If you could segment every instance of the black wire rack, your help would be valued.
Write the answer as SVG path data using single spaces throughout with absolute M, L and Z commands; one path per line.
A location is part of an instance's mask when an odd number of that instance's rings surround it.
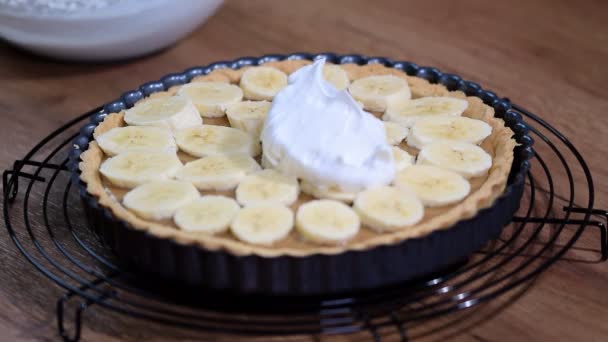
M 33 266 L 66 292 L 57 301 L 56 311 L 59 335 L 66 341 L 80 340 L 85 311 L 93 306 L 139 319 L 190 329 L 243 335 L 342 334 L 360 332 L 377 341 L 393 334 L 404 341 L 414 337 L 417 326 L 449 317 L 525 287 L 552 264 L 565 256 L 585 231 L 594 229 L 599 231 L 589 237 L 600 240 L 596 262 L 605 261 L 608 257 L 607 211 L 594 209 L 594 189 L 591 174 L 583 158 L 568 139 L 536 115 L 514 104 L 513 109 L 525 117 L 531 133 L 535 138 L 533 166 L 527 176 L 525 193 L 517 216 L 504 228 L 501 236 L 470 257 L 434 275 L 377 291 L 328 297 L 284 298 L 236 297 L 230 294 L 197 292 L 194 298 L 188 290 L 171 291 L 171 286 L 137 276 L 117 260 L 96 238 L 86 226 L 76 190 L 72 188 L 67 167 L 70 144 L 78 132 L 78 127 L 100 108 L 75 118 L 46 137 L 21 159 L 14 162 L 13 168 L 3 172 L 3 209 L 6 228 L 16 247 Z M 68 315 L 67 309 L 76 303 L 75 312 Z

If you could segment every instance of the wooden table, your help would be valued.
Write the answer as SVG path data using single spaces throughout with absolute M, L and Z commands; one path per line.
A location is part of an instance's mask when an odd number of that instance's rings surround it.
M 144 82 L 191 66 L 248 55 L 254 56 L 272 52 L 317 51 L 354 52 L 413 61 L 459 74 L 505 96 L 539 114 L 567 136 L 585 157 L 594 176 L 596 193 L 596 208 L 608 208 L 608 100 L 604 90 L 608 83 L 608 26 L 606 1 L 522 0 L 489 2 L 480 0 L 454 1 L 324 1 L 240 1 L 227 2 L 213 18 L 180 43 L 158 54 L 137 60 L 107 64 L 74 64 L 51 61 L 22 52 L 4 43 L 0 43 L 0 113 L 1 169 L 7 168 L 51 130 L 72 118 Z M 493 315 L 481 313 L 481 319 L 469 318 L 447 332 L 426 336 L 430 341 L 445 338 L 486 341 L 505 340 L 564 340 L 601 341 L 608 337 L 608 297 L 605 290 L 608 283 L 608 263 L 585 263 L 563 260 L 554 265 L 517 299 L 509 299 L 510 304 Z M 7 340 L 53 340 L 57 338 L 54 311 L 55 300 L 62 292 L 21 257 L 2 229 L 0 241 L 0 334 Z M 196 338 L 184 332 L 162 327 L 151 329 L 150 324 L 97 310 L 87 312 L 83 336 L 87 340 L 137 340 L 146 338 L 162 340 L 169 337 Z M 597 237 L 591 234 L 577 244 L 579 254 L 585 248 L 598 249 Z M 370 335 L 359 334 L 340 338 L 366 340 Z M 217 335 L 193 335 L 199 338 L 222 338 Z M 576 182 L 583 182 L 582 175 L 576 174 Z

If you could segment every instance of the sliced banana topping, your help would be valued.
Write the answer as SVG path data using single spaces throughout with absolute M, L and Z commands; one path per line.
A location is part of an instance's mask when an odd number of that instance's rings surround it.
M 262 153 L 261 160 L 261 164 L 262 168 L 267 169 L 273 169 L 274 167 L 270 161 L 268 159 L 265 154 Z
M 265 119 L 271 106 L 271 102 L 267 101 L 243 101 L 231 105 L 227 107 L 226 114 L 231 126 L 246 132 L 259 140 Z
M 240 81 L 239 86 L 216 79 L 190 83 L 180 87 L 175 96 L 147 98 L 124 112 L 124 121 L 130 126 L 114 128 L 95 137 L 99 146 L 108 157 L 100 164 L 99 172 L 114 186 L 130 189 L 122 199 L 123 205 L 139 217 L 150 220 L 172 220 L 180 230 L 200 234 L 221 234 L 229 231 L 237 239 L 249 244 L 272 245 L 287 237 L 294 226 L 303 240 L 322 245 L 343 244 L 356 236 L 363 225 L 379 233 L 402 230 L 417 224 L 424 218 L 425 208 L 452 205 L 462 201 L 471 191 L 470 178 L 485 175 L 492 166 L 492 156 L 479 146 L 492 132 L 492 127 L 486 122 L 461 116 L 469 106 L 468 100 L 443 96 L 435 96 L 412 99 L 407 79 L 393 75 L 373 75 L 350 81 L 348 73 L 339 65 L 325 64 L 322 71 L 324 79 L 340 91 L 346 89 L 363 109 L 373 112 L 382 112 L 387 144 L 391 144 L 396 173 L 391 185 L 374 186 L 359 192 L 343 192 L 339 186 L 324 186 L 288 175 L 272 168 L 273 149 L 261 157 L 262 168 L 254 158 L 262 153 L 260 139 L 274 97 L 288 85 L 288 74 L 274 67 L 264 66 L 249 67 L 241 74 L 235 71 L 231 82 Z M 231 127 L 203 124 L 203 117 L 216 118 L 226 115 Z M 299 205 L 295 214 L 289 207 L 298 202 L 300 191 L 315 198 Z M 198 159 L 182 165 L 177 153 L 178 149 Z M 202 195 L 198 191 L 234 191 L 234 196 Z M 420 150 L 417 157 L 398 147 L 405 139 L 410 147 Z M 302 107 L 297 96 L 293 96 L 296 108 Z M 321 71 L 317 68 L 316 82 Z
M 491 134 L 492 130 L 491 126 L 481 120 L 477 120 L 465 117 L 435 117 L 418 120 L 414 125 L 410 134 L 407 139 L 407 145 L 420 149 L 429 144 L 439 140 L 455 140 L 475 144 L 479 144 L 487 137 Z
M 400 171 L 408 167 L 413 165 L 415 162 L 415 157 L 411 155 L 406 151 L 396 146 L 392 146 L 393 157 L 395 162 L 395 166 L 397 171 Z
M 212 234 L 222 233 L 228 230 L 231 223 L 241 208 L 234 199 L 228 197 L 216 195 L 205 195 L 181 207 L 175 212 L 174 219 L 175 224 L 181 229 L 185 231 Z
M 350 82 L 347 74 L 340 66 L 332 64 L 325 64 L 323 68 L 323 73 L 324 79 L 330 83 L 339 90 L 342 90 L 347 88 Z
M 221 154 L 208 156 L 188 163 L 177 172 L 175 176 L 180 180 L 191 182 L 200 190 L 209 190 L 226 191 L 234 189 L 245 177 L 248 174 L 260 170 L 260 167 L 255 160 L 246 154 L 240 154 L 234 153 L 232 154 Z
M 250 174 L 243 179 L 238 186 L 236 190 L 236 199 L 242 205 L 248 205 L 264 203 L 277 203 L 287 205 L 291 205 L 297 200 L 299 193 L 299 186 L 296 178 L 271 169 L 267 169 Z
M 328 199 L 340 201 L 350 203 L 354 200 L 356 196 L 356 192 L 349 192 L 343 191 L 336 187 L 329 187 L 316 185 L 308 182 L 304 180 L 302 180 L 300 185 L 301 191 L 307 194 L 320 199 Z
M 194 105 L 189 99 L 179 96 L 164 98 L 152 98 L 139 102 L 133 107 L 125 111 L 124 120 L 128 125 L 141 126 L 154 126 L 167 128 L 174 131 L 194 126 L 201 125 L 203 121 L 198 111 Z
M 432 166 L 426 165 L 414 165 L 397 173 L 394 181 L 395 187 L 402 188 L 412 191 L 420 199 L 425 206 L 431 207 L 442 206 L 458 202 L 465 198 L 470 192 L 470 185 L 468 181 L 458 173 Z
M 390 121 L 399 122 L 410 127 L 415 124 L 417 120 L 428 117 L 447 116 L 460 116 L 468 108 L 468 103 L 466 100 L 449 97 L 425 97 L 406 101 L 393 101 L 387 106 L 386 111 L 383 116 L 383 120 Z
M 384 124 L 387 138 L 387 142 L 391 145 L 398 145 L 407 137 L 409 132 L 409 128 L 403 125 L 398 123 L 385 121 Z
M 224 116 L 226 107 L 242 100 L 243 96 L 243 92 L 238 86 L 223 82 L 195 82 L 184 85 L 179 89 L 178 94 L 189 98 L 194 104 L 203 117 L 220 117 Z
M 467 178 L 475 177 L 485 175 L 492 165 L 492 157 L 480 147 L 476 145 L 468 143 L 455 141 L 440 140 L 426 146 L 418 153 L 417 163 L 437 166 L 449 170 L 456 172 Z
M 352 208 L 341 202 L 330 200 L 312 200 L 300 206 L 296 214 L 296 228 L 300 234 L 305 240 L 321 244 L 336 244 L 343 243 L 355 236 L 358 232 L 360 228 L 360 221 L 358 216 Z
M 259 141 L 243 131 L 234 128 L 214 125 L 203 125 L 201 126 L 193 127 L 178 131 L 175 135 L 175 139 L 177 144 L 181 150 L 193 156 L 201 157 L 220 154 L 233 153 L 244 153 L 254 157 L 261 152 L 261 149 Z
M 140 151 L 151 150 L 171 152 L 175 153 L 178 150 L 171 131 L 165 128 L 148 126 L 126 126 L 124 127 L 116 127 L 96 137 L 97 143 L 106 155 L 113 156 L 126 151 Z
M 272 100 L 277 93 L 287 85 L 288 77 L 284 72 L 272 67 L 261 66 L 247 69 L 243 74 L 240 81 L 240 85 L 243 90 L 245 98 L 252 100 Z
M 128 151 L 119 154 L 104 161 L 100 167 L 100 173 L 106 177 L 110 183 L 116 186 L 124 188 L 132 188 L 147 182 L 165 180 L 170 178 L 176 174 L 176 172 L 182 168 L 182 164 L 175 152 L 151 151 Z
M 245 207 L 241 209 L 233 221 L 230 228 L 233 235 L 237 237 L 241 241 L 253 244 L 269 245 L 286 237 L 293 227 L 294 223 L 293 213 L 290 209 L 280 204 L 259 204 Z
M 377 75 L 361 78 L 354 81 L 348 88 L 353 97 L 364 104 L 364 109 L 371 111 L 384 112 L 390 102 L 406 100 L 411 98 L 410 90 L 406 81 L 402 78 L 392 75 Z
M 363 224 L 378 232 L 382 232 L 399 230 L 417 223 L 424 217 L 424 208 L 422 202 L 414 195 L 405 190 L 396 188 L 391 186 L 379 186 L 364 191 L 358 194 L 354 202 L 354 209 L 358 214 Z
M 126 194 L 123 199 L 123 203 L 125 207 L 134 212 L 139 216 L 146 219 L 157 220 L 168 219 L 172 217 L 178 208 L 199 197 L 199 193 L 195 187 L 190 183 L 173 180 L 166 180 L 162 181 L 156 181 L 143 184 L 133 189 Z

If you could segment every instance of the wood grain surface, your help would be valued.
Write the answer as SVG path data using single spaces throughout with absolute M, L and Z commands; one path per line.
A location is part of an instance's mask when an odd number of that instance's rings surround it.
M 422 65 L 431 65 L 477 82 L 538 114 L 565 135 L 585 158 L 594 176 L 596 208 L 608 209 L 608 101 L 604 90 L 608 82 L 608 38 L 608 1 L 526 0 L 500 1 L 421 1 L 311 0 L 303 1 L 240 0 L 228 2 L 205 24 L 179 43 L 159 53 L 135 60 L 105 64 L 78 64 L 53 61 L 23 52 L 0 41 L 0 169 L 8 168 L 40 139 L 75 116 L 101 104 L 146 81 L 193 66 L 250 55 L 304 51 L 315 52 L 360 53 L 413 61 Z M 534 281 L 488 304 L 445 320 L 423 325 L 409 331 L 410 337 L 423 340 L 494 341 L 550 340 L 603 341 L 608 335 L 608 297 L 605 290 L 608 282 L 608 264 L 596 262 L 600 235 L 589 230 L 566 256 Z M 39 272 L 21 256 L 3 228 L 0 235 L 0 340 L 57 340 L 55 302 L 64 292 Z M 91 341 L 184 339 L 193 340 L 235 340 L 234 336 L 197 333 L 142 321 L 93 307 L 86 314 L 82 339 Z M 313 336 L 281 337 L 277 340 L 369 340 L 369 333 L 329 337 Z M 564 175 L 556 175 L 556 192 L 563 195 L 568 193 Z M 576 169 L 573 174 L 578 189 L 584 189 L 583 173 Z M 60 194 L 51 194 L 50 208 L 59 209 Z M 577 189 L 574 200 L 581 205 L 589 195 Z M 44 189 L 34 189 L 31 202 L 40 201 Z M 382 332 L 385 340 L 399 340 L 395 332 Z M 548 158 L 547 163 L 551 168 L 560 168 L 558 158 Z M 50 247 L 50 241 L 42 236 L 39 243 Z M 16 230 L 24 237 L 23 226 L 14 226 Z

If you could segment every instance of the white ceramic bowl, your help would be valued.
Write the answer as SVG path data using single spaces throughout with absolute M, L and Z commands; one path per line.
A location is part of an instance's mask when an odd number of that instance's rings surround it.
M 218 9 L 223 0 L 131 0 L 120 2 L 114 5 L 92 11 L 81 11 L 64 14 L 47 13 L 41 14 L 14 11 L 7 7 L 0 7 L 0 37 L 21 47 L 36 53 L 62 59 L 89 61 L 116 60 L 144 55 L 166 47 L 189 33 L 202 23 Z

